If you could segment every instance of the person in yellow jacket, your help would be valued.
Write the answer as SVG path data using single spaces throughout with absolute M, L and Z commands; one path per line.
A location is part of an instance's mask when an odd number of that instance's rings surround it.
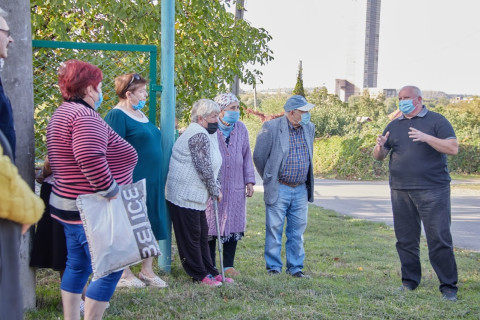
M 40 218 L 44 209 L 44 205 L 41 199 L 33 192 L 28 184 L 20 176 L 16 167 L 11 161 L 9 157 L 3 154 L 3 149 L 0 145 L 0 219 L 4 219 L 12 221 L 22 225 L 22 234 L 26 232 L 32 224 L 36 223 Z
M 20 252 L 21 234 L 25 233 L 31 225 L 37 222 L 40 218 L 44 209 L 43 201 L 38 197 L 34 193 L 29 186 L 20 176 L 17 169 L 8 156 L 4 155 L 4 148 L 9 150 L 9 145 L 5 144 L 6 140 L 2 132 L 0 131 L 0 180 L 0 298 L 0 318 L 5 319 L 23 319 L 23 306 L 19 275 L 20 263 Z M 9 154 L 10 151 L 6 151 L 5 154 Z

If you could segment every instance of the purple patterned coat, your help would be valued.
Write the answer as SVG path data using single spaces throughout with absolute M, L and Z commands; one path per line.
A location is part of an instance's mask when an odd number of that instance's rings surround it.
M 230 139 L 228 148 L 223 135 L 218 129 L 217 134 L 220 150 L 223 160 L 220 174 L 221 180 L 221 191 L 223 195 L 223 199 L 218 205 L 218 211 L 221 236 L 225 236 L 237 232 L 244 232 L 246 227 L 246 185 L 249 183 L 255 184 L 255 176 L 247 128 L 241 121 L 237 121 L 230 135 Z M 206 211 L 207 220 L 209 228 L 209 235 L 217 235 L 215 220 L 215 216 L 211 199 L 209 199 Z

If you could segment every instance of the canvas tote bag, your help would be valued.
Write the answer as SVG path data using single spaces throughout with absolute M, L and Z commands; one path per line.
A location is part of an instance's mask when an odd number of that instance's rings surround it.
M 90 253 L 94 280 L 103 277 L 111 273 L 141 262 L 143 259 L 160 255 L 159 246 L 153 234 L 147 213 L 146 202 L 146 189 L 145 178 L 136 183 L 120 186 L 120 191 L 116 199 L 109 200 L 97 194 L 80 195 L 77 199 L 77 204 L 85 231 Z

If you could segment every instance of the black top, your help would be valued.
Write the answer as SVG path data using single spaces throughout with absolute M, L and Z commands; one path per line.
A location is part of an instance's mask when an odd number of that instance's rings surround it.
M 15 158 L 16 138 L 14 126 L 12 107 L 9 98 L 5 94 L 2 83 L 0 78 L 0 129 L 3 133 L 7 139 L 10 145 L 12 151 L 13 157 L 12 161 L 13 163 Z
M 446 154 L 440 153 L 426 143 L 418 141 L 415 142 L 408 136 L 409 128 L 412 127 L 425 133 L 441 139 L 456 139 L 455 133 L 449 121 L 441 114 L 429 111 L 424 105 L 422 111 L 415 117 L 408 119 L 402 116 L 390 122 L 384 130 L 383 135 L 389 130 L 390 134 L 384 146 L 387 149 L 391 150 L 390 155 L 389 167 L 390 171 L 390 185 L 392 189 L 430 189 L 435 188 L 449 184 L 451 179 L 448 171 Z

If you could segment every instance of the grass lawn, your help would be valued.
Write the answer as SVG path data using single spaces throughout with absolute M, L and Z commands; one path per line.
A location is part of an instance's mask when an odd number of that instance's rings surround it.
M 264 211 L 263 194 L 257 193 L 248 202 L 248 223 L 246 235 L 238 244 L 235 268 L 242 273 L 233 284 L 212 288 L 193 283 L 183 270 L 177 255 L 172 263 L 172 272 L 161 277 L 169 283 L 168 289 L 117 289 L 111 301 L 111 305 L 105 314 L 105 319 L 332 319 L 480 319 L 480 254 L 460 249 L 455 250 L 459 272 L 459 293 L 457 302 L 444 301 L 438 289 L 438 280 L 429 263 L 425 238 L 421 242 L 423 273 L 422 282 L 417 290 L 410 292 L 402 292 L 397 289 L 400 285 L 400 266 L 395 247 L 394 231 L 384 224 L 369 222 L 339 215 L 335 212 L 310 205 L 308 229 L 305 234 L 305 247 L 306 255 L 304 272 L 311 275 L 312 279 L 297 279 L 287 275 L 270 276 L 266 273 L 263 256 L 264 238 Z M 26 313 L 25 319 L 62 319 L 62 313 L 56 309 L 60 299 L 58 273 L 48 270 L 38 270 L 37 275 L 37 311 Z M 132 268 L 138 273 L 139 266 Z

